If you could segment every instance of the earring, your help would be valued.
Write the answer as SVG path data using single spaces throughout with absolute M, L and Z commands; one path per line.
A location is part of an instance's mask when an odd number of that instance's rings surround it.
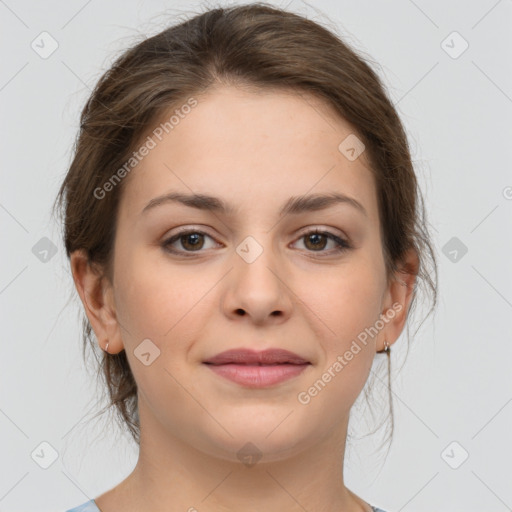
M 107 341 L 104 351 L 108 353 L 108 349 L 109 341 Z
M 390 354 L 390 346 L 387 340 L 385 340 L 384 343 L 384 349 L 382 350 L 377 351 L 377 353 L 386 353 Z

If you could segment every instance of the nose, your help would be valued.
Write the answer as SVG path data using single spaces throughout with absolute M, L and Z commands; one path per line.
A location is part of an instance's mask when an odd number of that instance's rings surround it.
M 227 278 L 223 304 L 225 315 L 232 317 L 244 317 L 258 325 L 262 325 L 270 321 L 275 323 L 284 321 L 290 316 L 293 304 L 290 287 L 287 283 L 287 273 L 284 265 L 268 244 L 264 246 L 254 238 L 247 237 L 236 249 L 236 253 L 233 257 L 233 267 Z

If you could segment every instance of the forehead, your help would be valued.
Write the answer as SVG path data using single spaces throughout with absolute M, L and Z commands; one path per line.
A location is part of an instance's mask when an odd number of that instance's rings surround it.
M 293 195 L 338 191 L 354 197 L 364 205 L 370 216 L 377 218 L 375 189 L 368 161 L 364 152 L 356 160 L 350 160 L 338 147 L 348 137 L 357 136 L 354 128 L 334 112 L 327 103 L 311 95 L 286 91 L 252 91 L 227 86 L 214 89 L 203 95 L 194 96 L 198 104 L 174 116 L 172 128 L 158 140 L 152 133 L 159 124 L 167 122 L 180 106 L 175 106 L 163 115 L 159 121 L 149 128 L 148 132 L 156 144 L 131 172 L 125 184 L 121 207 L 124 213 L 134 219 L 151 199 L 172 190 L 188 193 L 206 193 L 224 198 L 239 209 L 276 202 L 276 208 Z

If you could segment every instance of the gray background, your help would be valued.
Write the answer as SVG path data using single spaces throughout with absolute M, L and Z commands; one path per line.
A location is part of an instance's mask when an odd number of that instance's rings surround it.
M 363 498 L 391 512 L 512 511 L 512 399 L 511 344 L 512 282 L 511 257 L 512 209 L 512 93 L 511 52 L 512 1 L 326 1 L 305 2 L 273 2 L 324 23 L 324 12 L 347 42 L 379 64 L 378 72 L 388 88 L 408 132 L 416 167 L 426 200 L 440 266 L 440 303 L 435 317 L 424 323 L 412 344 L 406 366 L 393 380 L 396 436 L 387 460 L 374 451 L 376 436 L 357 440 L 346 455 L 346 484 Z M 93 362 L 88 370 L 82 362 L 77 302 L 67 303 L 73 284 L 57 227 L 48 212 L 70 160 L 80 109 L 97 79 L 124 47 L 143 35 L 154 35 L 176 15 L 196 12 L 213 3 L 165 1 L 29 1 L 0 0 L 1 53 L 0 102 L 2 123 L 0 217 L 2 240 L 2 263 L 0 273 L 0 302 L 2 314 L 2 352 L 0 374 L 0 510 L 64 510 L 97 496 L 123 479 L 135 464 L 137 451 L 126 435 L 106 423 L 105 418 L 91 419 L 103 403 L 96 389 Z M 30 45 L 46 30 L 58 43 L 57 51 L 43 59 Z M 392 358 L 399 362 L 405 344 L 398 342 Z M 54 449 L 56 460 L 46 469 L 40 466 L 51 462 Z M 55 244 L 56 254 L 43 252 Z M 459 55 L 466 40 L 470 47 Z M 460 465 L 464 452 L 470 456 Z

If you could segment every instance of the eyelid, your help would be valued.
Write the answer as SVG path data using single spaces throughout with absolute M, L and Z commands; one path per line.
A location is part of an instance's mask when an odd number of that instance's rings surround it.
M 317 232 L 322 233 L 326 232 L 337 236 L 341 238 L 342 237 L 348 241 L 348 236 L 344 232 L 337 228 L 331 226 L 321 225 L 315 225 L 309 226 L 304 228 L 300 230 L 298 235 L 299 237 L 310 233 Z
M 317 231 L 321 233 L 325 232 L 329 232 L 336 231 L 335 235 L 343 238 L 348 242 L 350 241 L 348 236 L 343 232 L 337 228 L 330 226 L 314 225 L 303 228 L 297 232 L 296 237 L 304 236 L 306 234 Z M 204 228 L 198 225 L 188 225 L 176 228 L 176 230 L 172 235 L 168 235 L 163 238 L 168 239 L 178 235 L 191 232 L 196 232 L 207 235 L 215 239 L 215 236 L 211 234 L 204 230 Z

